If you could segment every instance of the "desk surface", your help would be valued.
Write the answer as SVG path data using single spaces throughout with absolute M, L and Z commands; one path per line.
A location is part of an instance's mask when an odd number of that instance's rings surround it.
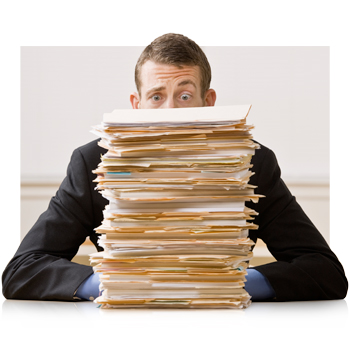
M 68 338 L 71 345 L 75 342 L 82 347 L 97 350 L 106 342 L 116 349 L 137 349 L 141 348 L 146 349 L 193 349 L 219 349 L 236 345 L 256 344 L 261 349 L 308 349 L 312 346 L 318 349 L 348 348 L 350 327 L 347 300 L 304 302 L 272 303 L 253 303 L 245 310 L 220 309 L 216 310 L 193 310 L 139 309 L 101 310 L 92 302 L 59 302 L 4 300 L 2 304 L 2 323 L 1 332 L 8 336 L 13 335 L 17 343 L 23 341 L 27 350 L 31 344 L 25 334 L 32 338 L 33 332 L 40 335 L 41 340 L 47 339 L 42 345 L 44 349 L 48 341 L 52 344 L 51 348 L 62 349 Z M 40 349 L 39 343 L 33 344 L 33 349 Z

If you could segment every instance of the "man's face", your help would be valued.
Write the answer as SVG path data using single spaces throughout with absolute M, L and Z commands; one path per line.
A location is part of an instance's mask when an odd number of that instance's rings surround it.
M 216 96 L 215 91 L 211 89 L 206 92 L 203 100 L 201 94 L 201 76 L 199 66 L 184 66 L 181 68 L 171 65 L 155 63 L 151 61 L 146 61 L 141 69 L 141 99 L 137 93 L 132 94 L 130 98 L 133 108 L 151 109 L 158 108 L 178 108 L 195 107 L 210 106 L 214 105 Z

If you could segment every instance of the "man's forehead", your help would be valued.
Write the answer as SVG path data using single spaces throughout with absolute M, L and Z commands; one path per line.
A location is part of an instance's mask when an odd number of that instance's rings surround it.
M 141 69 L 141 77 L 146 78 L 150 78 L 159 79 L 163 78 L 172 77 L 179 77 L 188 75 L 198 79 L 200 79 L 200 70 L 198 66 L 185 65 L 179 66 L 169 64 L 157 63 L 149 60 L 145 62 Z
M 166 85 L 161 82 L 159 83 L 154 84 L 156 85 L 150 84 L 150 87 L 145 87 L 146 91 L 145 89 L 146 95 L 147 95 L 151 93 L 158 92 L 162 92 L 160 91 L 166 90 Z M 184 80 L 180 79 L 176 84 L 176 87 L 180 87 L 188 85 L 192 85 L 195 89 L 197 89 L 197 85 L 193 80 L 189 79 L 186 79 L 184 76 Z

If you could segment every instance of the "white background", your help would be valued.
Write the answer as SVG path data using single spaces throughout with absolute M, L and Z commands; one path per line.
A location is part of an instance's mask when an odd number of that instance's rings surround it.
M 125 45 L 140 46 L 146 45 L 156 37 L 167 32 L 180 32 L 194 39 L 201 46 L 225 45 L 236 46 L 314 45 L 331 46 L 331 99 L 330 103 L 331 133 L 331 224 L 332 248 L 342 262 L 346 272 L 350 272 L 349 249 L 348 209 L 347 200 L 349 193 L 346 172 L 349 109 L 347 105 L 349 97 L 348 83 L 350 79 L 348 38 L 349 24 L 345 1 L 258 1 L 242 2 L 214 1 L 173 2 L 167 6 L 155 1 L 134 2 L 96 1 L 14 1 L 2 7 L 0 23 L 3 40 L 0 70 L 2 125 L 1 151 L 3 159 L 1 163 L 2 197 L 2 243 L 1 266 L 2 270 L 13 255 L 19 243 L 19 237 L 20 139 L 20 46 L 62 45 L 105 46 Z M 215 332 L 210 332 L 212 319 L 207 318 L 208 326 L 192 325 L 171 324 L 165 333 L 164 327 L 147 322 L 135 329 L 130 326 L 113 329 L 113 321 L 107 324 L 91 323 L 79 331 L 73 321 L 62 320 L 61 328 L 35 328 L 35 313 L 29 321 L 31 329 L 6 327 L 6 320 L 2 319 L 1 336 L 6 344 L 24 346 L 28 349 L 61 348 L 98 348 L 104 346 L 156 349 L 161 348 L 191 348 L 256 347 L 273 349 L 310 348 L 326 349 L 348 344 L 348 334 L 343 323 L 331 322 L 319 315 L 313 324 L 302 324 L 303 315 L 293 313 L 289 322 L 267 317 L 243 326 L 239 322 L 225 323 L 220 333 L 222 323 L 215 327 Z M 107 328 L 114 334 L 113 339 L 102 331 Z M 292 321 L 295 326 L 290 328 Z
M 212 87 L 218 92 L 216 105 L 253 104 L 246 123 L 255 125 L 253 133 L 255 139 L 274 150 L 280 163 L 284 179 L 302 182 L 324 181 L 328 183 L 329 175 L 329 47 L 243 47 L 203 46 L 212 68 Z M 101 123 L 103 113 L 108 113 L 115 109 L 131 109 L 129 95 L 136 90 L 134 82 L 134 71 L 136 62 L 144 47 L 78 47 L 22 47 L 21 52 L 21 174 L 23 181 L 30 181 L 34 179 L 63 179 L 70 156 L 74 149 L 97 137 L 90 132 L 91 126 Z

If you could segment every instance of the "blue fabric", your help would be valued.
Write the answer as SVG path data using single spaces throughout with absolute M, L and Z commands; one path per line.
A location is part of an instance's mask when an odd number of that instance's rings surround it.
M 253 301 L 261 301 L 274 298 L 276 296 L 274 290 L 269 282 L 265 276 L 261 273 L 253 268 L 249 268 L 247 271 L 245 286 L 246 291 L 251 295 Z
M 77 291 L 75 295 L 77 297 L 84 300 L 93 300 L 99 296 L 99 283 L 100 285 L 99 277 L 100 273 L 94 273 L 91 275 L 82 282 Z

